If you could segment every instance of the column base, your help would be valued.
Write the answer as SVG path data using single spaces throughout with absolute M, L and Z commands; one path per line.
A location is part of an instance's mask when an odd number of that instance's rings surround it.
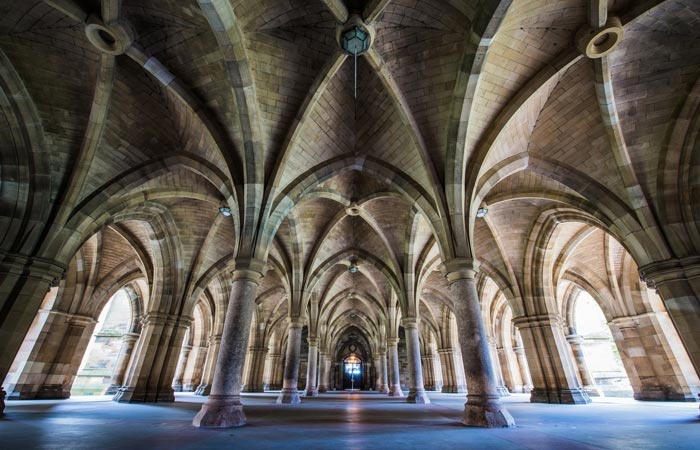
M 584 386 L 584 390 L 589 396 L 590 397 L 602 397 L 604 396 L 602 392 L 597 386 L 590 385 L 588 386 Z
M 174 384 L 172 387 L 173 391 L 176 392 L 182 392 L 183 390 L 183 385 L 181 384 Z
M 238 427 L 246 424 L 246 419 L 239 396 L 210 396 L 208 400 L 194 418 L 192 423 L 194 427 L 211 428 L 221 428 Z
M 193 385 L 188 383 L 189 384 L 184 384 L 182 390 L 184 392 L 193 392 L 196 388 L 197 387 Z
M 378 389 L 378 393 L 383 394 L 387 394 L 389 393 L 389 389 L 388 386 L 384 385 Z
M 70 390 L 65 390 L 63 385 L 59 384 L 53 384 L 51 385 L 42 385 L 35 395 L 33 399 L 38 400 L 66 399 L 70 398 Z
M 556 391 L 550 391 L 534 388 L 531 392 L 530 402 L 535 403 L 566 404 L 587 404 L 591 402 L 590 398 L 586 392 L 580 388 L 572 389 L 563 389 Z
M 172 388 L 163 390 L 164 391 L 150 392 L 138 391 L 131 387 L 121 387 L 111 400 L 121 403 L 149 403 L 172 402 L 175 400 Z
M 639 392 L 634 392 L 633 397 L 635 400 L 644 401 L 665 401 L 688 402 L 697 402 L 698 400 L 696 396 L 691 392 L 684 393 L 682 392 L 671 392 L 660 387 L 645 387 Z
M 411 388 L 409 391 L 406 402 L 408 403 L 421 404 L 431 404 L 430 400 L 425 390 L 423 389 L 417 389 Z
M 307 387 L 307 389 L 305 392 L 305 396 L 310 397 L 317 397 L 319 393 L 318 389 L 316 388 L 308 389 Z
M 257 387 L 251 387 L 243 390 L 242 392 L 251 393 L 258 393 L 265 392 L 264 388 L 260 386 L 255 386 Z
M 399 385 L 394 385 L 390 387 L 388 394 L 388 396 L 397 397 L 403 397 L 404 395 Z
M 115 384 L 111 384 L 107 389 L 105 393 L 105 395 L 115 395 L 119 390 L 122 386 L 120 385 Z
M 276 401 L 277 404 L 296 404 L 301 403 L 301 401 L 298 390 L 295 388 L 293 389 L 283 388 L 281 392 Z
M 324 393 L 328 391 L 328 388 L 325 386 L 322 385 L 318 387 L 318 393 Z
M 462 423 L 467 426 L 473 427 L 492 428 L 511 427 L 515 425 L 514 419 L 503 405 L 495 399 L 491 398 L 485 400 L 483 397 L 471 397 L 467 396 L 467 402 L 465 406 Z
M 500 397 L 510 396 L 510 393 L 508 389 L 504 386 L 500 386 L 496 388 L 499 395 Z
M 441 391 L 443 393 L 462 393 L 466 394 L 467 392 L 466 386 L 443 385 Z
M 200 384 L 194 392 L 195 395 L 202 396 L 208 396 L 210 393 L 211 389 L 210 385 L 202 384 Z

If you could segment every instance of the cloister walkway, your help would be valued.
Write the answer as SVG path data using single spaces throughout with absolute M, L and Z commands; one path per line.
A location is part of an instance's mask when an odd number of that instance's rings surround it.
M 697 403 L 641 402 L 625 399 L 601 398 L 588 405 L 549 405 L 528 403 L 528 395 L 516 394 L 503 399 L 518 424 L 515 428 L 486 430 L 462 427 L 459 423 L 465 397 L 461 394 L 430 393 L 431 405 L 406 404 L 404 400 L 369 392 L 349 392 L 326 393 L 316 398 L 304 398 L 301 405 L 275 405 L 276 392 L 261 394 L 245 394 L 244 400 L 249 426 L 229 429 L 199 429 L 191 426 L 191 420 L 205 399 L 188 393 L 177 394 L 175 404 L 122 404 L 111 402 L 109 397 L 76 397 L 62 401 L 7 401 L 6 417 L 0 421 L 0 449 L 207 449 L 211 448 L 260 449 L 434 449 L 696 449 L 700 444 L 700 421 Z

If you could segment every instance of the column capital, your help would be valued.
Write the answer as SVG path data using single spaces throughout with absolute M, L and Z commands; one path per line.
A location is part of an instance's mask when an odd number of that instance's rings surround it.
M 677 258 L 651 263 L 643 266 L 639 268 L 639 273 L 641 278 L 647 285 L 650 289 L 654 289 L 663 283 L 700 278 L 700 257 L 695 256 L 684 258 Z
M 450 284 L 462 279 L 474 279 L 479 270 L 480 263 L 477 260 L 469 258 L 454 258 L 441 263 L 440 269 Z
M 555 325 L 560 326 L 564 326 L 565 322 L 564 318 L 558 314 L 541 314 L 543 315 L 524 316 L 513 318 L 513 324 L 519 328 L 529 328 Z
M 415 317 L 405 317 L 401 319 L 401 325 L 405 328 L 417 328 L 419 324 L 419 318 Z
M 52 284 L 63 277 L 67 266 L 56 261 L 45 258 L 35 257 L 31 257 L 16 253 L 8 253 L 0 252 L 0 274 L 11 274 L 17 276 L 26 276 L 43 280 Z
M 397 345 L 400 339 L 397 337 L 393 337 L 391 338 L 387 338 L 387 343 L 389 346 L 393 346 Z
M 569 344 L 583 344 L 584 340 L 584 336 L 576 334 L 574 335 L 569 335 L 565 336 L 566 339 Z
M 219 334 L 215 335 L 213 335 L 209 337 L 208 341 L 209 345 L 212 345 L 219 344 L 221 341 L 222 336 Z
M 234 281 L 239 280 L 246 280 L 251 281 L 257 284 L 267 271 L 267 265 L 265 261 L 255 258 L 235 258 L 235 267 L 232 273 Z
M 289 325 L 290 328 L 303 328 L 304 324 L 303 318 L 299 317 L 288 317 Z
M 308 337 L 307 340 L 308 345 L 311 346 L 316 346 L 317 348 L 319 341 L 319 339 L 314 337 Z
M 139 337 L 140 336 L 138 333 L 134 333 L 128 332 L 129 333 L 124 333 L 121 337 L 122 342 L 132 342 L 136 341 Z

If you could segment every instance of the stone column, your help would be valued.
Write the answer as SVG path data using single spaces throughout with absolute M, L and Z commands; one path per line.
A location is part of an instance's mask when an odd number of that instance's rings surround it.
M 308 365 L 305 392 L 305 396 L 314 397 L 318 396 L 317 379 L 318 375 L 317 370 L 318 346 L 318 339 L 312 338 L 308 338 Z
M 581 388 L 571 350 L 565 339 L 563 328 L 564 321 L 562 317 L 556 314 L 546 314 L 535 316 L 514 318 L 513 322 L 519 329 L 532 378 L 533 388 L 531 392 L 531 402 L 546 403 L 581 404 L 591 403 L 587 392 Z
M 442 366 L 443 383 L 441 392 L 446 393 L 466 393 L 465 389 L 460 390 L 460 386 L 458 386 L 455 365 L 455 356 L 452 348 L 442 348 L 437 350 Z
M 570 328 L 571 334 L 567 335 L 566 339 L 570 346 L 578 369 L 583 389 L 587 392 L 589 396 L 600 396 L 600 393 L 598 389 L 595 385 L 594 379 L 586 362 L 583 347 L 584 338 L 580 335 L 577 335 L 574 328 Z
M 327 354 L 323 351 L 318 351 L 318 363 L 319 367 L 318 374 L 319 372 L 318 381 L 318 393 L 323 393 L 328 391 L 328 383 L 326 374 L 327 370 Z
M 216 367 L 222 336 L 220 335 L 214 335 L 209 338 L 209 343 L 204 367 L 201 380 L 199 385 L 195 391 L 195 395 L 208 396 L 211 392 L 211 387 Z
M 501 366 L 501 372 L 503 373 L 505 386 L 512 392 L 517 392 L 515 393 L 523 392 L 523 384 L 518 370 L 516 361 L 514 361 L 514 355 L 509 347 L 498 347 L 497 349 L 498 359 Z
M 13 400 L 36 399 L 65 399 L 70 397 L 70 392 L 82 360 L 91 339 L 97 321 L 91 317 L 65 313 L 61 311 L 52 310 L 48 314 L 40 333 L 36 340 L 27 360 L 17 376 L 17 382 L 10 385 L 8 398 Z
M 649 312 L 634 316 L 614 318 L 610 324 L 613 337 L 633 389 L 635 400 L 672 401 L 696 401 L 698 392 L 700 392 L 700 381 L 667 313 Z
M 387 357 L 386 351 L 386 347 L 381 347 L 379 353 L 380 380 L 380 384 L 378 388 L 378 392 L 382 394 L 389 394 L 388 378 Z
M 114 395 L 123 386 L 125 378 L 134 347 L 140 335 L 136 333 L 124 333 L 121 338 L 122 342 L 115 367 L 112 376 L 111 383 L 105 394 L 108 395 Z
M 531 391 L 534 387 L 532 381 L 525 353 L 524 347 L 520 346 L 514 347 L 514 351 L 517 360 L 521 378 L 522 380 L 522 392 L 526 393 Z
M 695 256 L 686 258 L 667 260 L 644 266 L 640 268 L 640 275 L 646 282 L 649 288 L 654 289 L 662 299 L 668 314 L 680 338 L 695 369 L 696 374 L 700 374 L 700 320 L 700 257 Z
M 426 354 L 421 353 L 421 367 L 424 377 L 424 389 L 427 391 L 434 391 L 435 389 L 434 369 L 433 366 L 432 355 L 428 353 Z
M 173 382 L 173 390 L 176 392 L 182 392 L 183 388 L 183 380 L 186 364 L 187 366 L 188 359 L 192 349 L 192 346 L 188 345 L 184 345 L 181 351 Z
M 0 353 L 0 380 L 4 380 L 42 302 L 50 284 L 55 283 L 63 276 L 64 266 L 53 261 L 40 258 L 30 258 L 20 254 L 4 253 L 0 264 L 0 323 L 0 342 L 2 346 Z
M 255 302 L 257 287 L 264 271 L 264 265 L 263 261 L 251 260 L 242 261 L 236 260 L 236 269 L 233 274 L 234 279 L 225 319 L 223 332 L 210 394 L 206 402 L 193 420 L 193 425 L 199 427 L 217 427 L 221 428 L 245 425 L 246 420 L 242 404 L 240 400 L 241 384 L 253 313 L 256 307 Z
M 432 346 L 430 348 L 430 355 L 432 363 L 435 383 L 434 391 L 441 392 L 443 384 L 443 379 L 441 363 L 436 347 Z
M 511 394 L 505 386 L 504 379 L 499 360 L 498 355 L 496 344 L 496 339 L 492 336 L 488 336 L 489 351 L 494 369 L 495 375 L 496 376 L 497 390 L 500 396 L 508 396 Z
M 388 358 L 390 367 L 389 372 L 390 373 L 389 390 L 388 395 L 390 396 L 403 397 L 403 393 L 401 389 L 400 380 L 398 349 L 399 338 L 387 338 L 388 350 Z
M 249 347 L 248 351 L 250 356 L 250 362 L 244 392 L 264 392 L 263 379 L 264 366 L 268 348 L 266 347 Z
M 268 355 L 269 363 L 269 373 L 268 390 L 277 390 L 281 389 L 281 384 L 279 379 L 280 353 L 272 353 Z
M 200 345 L 194 348 L 194 356 L 191 355 L 185 370 L 185 375 L 183 387 L 183 391 L 188 392 L 195 392 L 201 383 L 203 372 L 203 368 L 205 364 L 207 353 L 207 346 Z
M 301 338 L 303 325 L 301 320 L 297 319 L 290 319 L 288 339 L 284 372 L 283 388 L 276 402 L 281 403 L 297 404 L 301 402 L 297 386 L 300 361 L 300 356 Z
M 193 318 L 187 317 L 182 317 L 156 312 L 152 312 L 145 315 L 142 319 L 142 330 L 139 337 L 124 385 L 113 397 L 113 401 L 126 403 L 145 402 L 174 402 L 174 392 L 172 388 L 172 382 L 181 348 L 187 329 L 191 324 Z
M 506 427 L 515 425 L 512 416 L 500 402 L 494 371 L 491 360 L 474 277 L 479 269 L 476 260 L 449 260 L 443 267 L 452 295 L 457 327 L 468 391 L 463 418 L 463 423 L 468 426 L 489 427 Z

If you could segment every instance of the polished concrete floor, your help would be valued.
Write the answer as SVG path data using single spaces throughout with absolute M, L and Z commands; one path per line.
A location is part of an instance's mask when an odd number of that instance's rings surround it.
M 198 429 L 191 426 L 191 420 L 205 398 L 179 393 L 174 404 L 118 404 L 110 401 L 109 397 L 78 397 L 61 401 L 7 401 L 6 415 L 0 422 L 0 449 L 211 449 L 218 448 L 245 449 L 279 449 L 283 448 L 324 449 L 568 449 L 700 449 L 700 421 L 697 403 L 638 402 L 631 400 L 602 398 L 587 406 L 529 404 L 527 395 L 514 395 L 503 399 L 518 424 L 511 429 L 480 429 L 464 427 L 459 422 L 465 397 L 459 394 L 429 393 L 433 403 L 429 405 L 416 405 L 374 393 L 325 393 L 316 398 L 304 398 L 301 405 L 276 405 L 274 393 L 244 395 L 249 425 L 231 429 Z

